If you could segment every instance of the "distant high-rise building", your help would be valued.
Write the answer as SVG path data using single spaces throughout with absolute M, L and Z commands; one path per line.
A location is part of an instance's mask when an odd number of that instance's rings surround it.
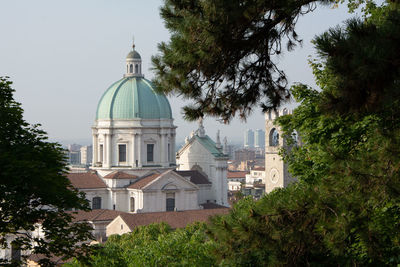
M 81 145 L 77 144 L 69 144 L 67 147 L 69 151 L 79 151 L 81 147 Z
M 80 149 L 80 154 L 81 164 L 86 165 L 90 165 L 88 164 L 92 163 L 92 147 L 91 145 L 89 146 L 82 146 Z
M 258 148 L 264 148 L 265 146 L 265 132 L 263 130 L 259 129 L 258 128 L 255 132 L 255 147 Z
M 80 151 L 69 151 L 69 155 L 68 153 L 69 159 L 68 157 L 69 164 L 74 165 L 79 165 L 81 161 L 80 156 Z
M 246 148 L 250 148 L 254 147 L 254 134 L 253 130 L 249 129 L 247 130 L 246 131 L 244 137 L 244 147 Z

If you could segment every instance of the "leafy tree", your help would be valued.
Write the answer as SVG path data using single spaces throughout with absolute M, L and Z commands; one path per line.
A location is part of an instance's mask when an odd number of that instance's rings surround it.
M 322 91 L 313 90 L 305 85 L 299 84 L 293 87 L 293 97 L 302 104 L 291 115 L 280 117 L 277 122 L 282 126 L 288 140 L 295 129 L 301 137 L 302 145 L 283 152 L 292 174 L 300 181 L 286 189 L 276 190 L 257 202 L 247 200 L 238 204 L 228 216 L 215 218 L 211 227 L 214 238 L 217 242 L 220 262 L 227 265 L 240 266 L 244 265 L 299 266 L 395 266 L 400 263 L 400 167 L 399 73 L 398 58 L 400 13 L 395 3 L 371 10 L 371 15 L 363 20 L 349 20 L 344 27 L 331 29 L 314 40 L 321 59 L 311 62 L 316 80 Z M 352 93 L 362 99 L 355 103 L 348 102 Z M 383 79 L 385 70 L 388 75 L 379 90 L 376 84 Z M 378 36 L 387 38 L 381 40 Z
M 66 176 L 66 165 L 64 152 L 59 144 L 48 142 L 46 133 L 39 129 L 39 125 L 29 125 L 23 118 L 23 110 L 20 104 L 13 99 L 12 83 L 6 78 L 0 78 L 0 211 L 0 243 L 2 247 L 10 246 L 6 240 L 11 236 L 16 238 L 11 242 L 13 247 L 22 250 L 32 250 L 36 254 L 41 254 L 45 257 L 40 261 L 42 266 L 51 265 L 50 256 L 63 256 L 67 258 L 80 255 L 85 252 L 86 246 L 77 244 L 91 237 L 89 225 L 72 223 L 72 216 L 65 211 L 72 208 L 83 210 L 88 210 L 88 204 L 84 197 L 73 188 Z M 44 236 L 36 236 L 35 232 L 39 224 Z M 5 259 L 1 259 L 6 265 Z
M 128 266 L 215 266 L 216 261 L 213 253 L 214 243 L 207 238 L 205 224 L 202 223 L 190 225 L 183 229 L 172 230 L 166 223 L 138 227 L 131 233 L 120 236 L 111 236 L 104 245 L 100 245 L 91 258 L 90 263 L 93 266 L 117 266 L 121 267 Z M 65 266 L 80 266 L 80 262 L 76 261 Z

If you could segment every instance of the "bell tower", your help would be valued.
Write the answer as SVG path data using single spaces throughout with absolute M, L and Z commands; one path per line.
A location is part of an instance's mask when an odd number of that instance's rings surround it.
M 290 183 L 296 180 L 289 175 L 287 164 L 285 164 L 282 158 L 279 154 L 280 149 L 287 146 L 285 139 L 283 138 L 283 134 L 279 126 L 274 124 L 274 120 L 280 116 L 285 115 L 293 113 L 286 108 L 278 111 L 270 111 L 265 114 L 265 177 L 266 175 L 265 184 L 265 192 L 269 193 L 276 188 L 282 188 L 288 186 L 289 182 Z

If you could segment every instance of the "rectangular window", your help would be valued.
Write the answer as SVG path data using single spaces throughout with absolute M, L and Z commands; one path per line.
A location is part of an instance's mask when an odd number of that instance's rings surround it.
M 166 196 L 166 211 L 174 211 L 175 209 L 175 193 L 167 193 Z
M 17 245 L 13 243 L 12 242 L 11 249 L 11 258 L 13 261 L 17 261 L 17 262 L 21 260 L 21 251 Z
M 99 155 L 100 153 L 99 157 L 99 161 L 102 162 L 103 162 L 103 144 L 100 144 L 99 149 Z
M 101 197 L 94 197 L 92 200 L 92 208 L 93 210 L 97 209 L 101 209 Z
M 119 162 L 126 162 L 126 144 L 119 144 L 118 147 Z
M 147 162 L 153 162 L 154 160 L 154 144 L 147 144 Z

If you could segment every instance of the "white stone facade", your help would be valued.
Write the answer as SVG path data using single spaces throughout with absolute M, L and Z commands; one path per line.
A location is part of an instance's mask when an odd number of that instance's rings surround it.
M 206 202 L 213 202 L 225 206 L 229 206 L 227 199 L 228 186 L 227 183 L 227 164 L 228 156 L 222 152 L 222 147 L 219 141 L 219 136 L 217 136 L 217 143 L 211 140 L 212 139 L 205 134 L 204 129 L 201 122 L 200 128 L 187 139 L 185 144 L 177 153 L 177 170 L 199 170 L 206 174 L 211 183 L 211 187 L 209 193 L 204 192 L 204 196 L 207 196 Z
M 142 119 L 134 119 L 130 120 L 97 120 L 92 128 L 93 146 L 93 166 L 97 169 L 109 169 L 121 167 L 137 168 L 148 167 L 169 167 L 175 165 L 175 132 L 176 126 L 173 125 L 173 119 L 168 119 L 148 120 Z M 126 152 L 125 153 L 126 156 L 124 162 L 119 159 L 119 145 L 125 145 Z M 149 144 L 153 145 L 153 153 L 154 157 L 152 161 L 148 161 L 147 152 Z
M 254 169 L 249 172 L 251 173 L 246 175 L 245 183 L 248 184 L 252 185 L 256 183 L 260 183 L 265 184 L 265 170 L 255 169 Z

